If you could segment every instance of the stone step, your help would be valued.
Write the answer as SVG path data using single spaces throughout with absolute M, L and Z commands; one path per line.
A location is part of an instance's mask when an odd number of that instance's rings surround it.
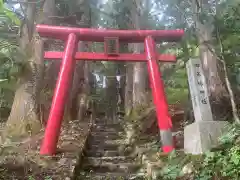
M 121 153 L 115 150 L 116 151 L 112 151 L 96 150 L 87 150 L 84 152 L 85 156 L 94 157 L 101 157 L 106 156 L 111 157 L 120 156 L 121 154 Z
M 106 124 L 118 124 L 121 122 L 117 121 L 109 120 L 102 118 L 98 118 L 100 119 L 95 119 L 94 123 L 95 121 L 95 123 Z
M 113 172 L 126 173 L 137 172 L 140 168 L 141 166 L 139 164 L 133 163 L 121 163 L 115 164 L 111 162 L 106 162 L 99 165 L 89 164 L 83 164 L 82 169 L 87 172 L 93 172 L 100 173 Z
M 120 146 L 116 144 L 105 144 L 107 143 L 97 144 L 98 145 L 94 144 L 90 143 L 92 144 L 88 144 L 88 149 L 90 150 L 94 149 L 92 150 L 98 150 L 96 149 L 102 150 L 106 150 L 104 151 L 110 150 L 108 151 L 115 150 L 119 150 L 119 148 Z
M 101 131 L 103 132 L 96 131 L 92 131 L 91 134 L 92 137 L 91 138 L 101 139 L 105 138 L 112 139 L 122 138 L 124 134 L 124 132 L 119 132 L 113 131 L 115 132 L 111 131 L 113 132 L 107 132 Z
M 95 121 L 95 124 L 102 124 L 107 125 L 116 124 L 120 124 L 120 122 L 107 121 L 105 120 L 99 119 Z
M 81 174 L 76 180 L 145 180 L 145 178 L 141 178 L 134 174 L 122 173 L 113 173 L 115 172 L 109 173 L 93 173 L 95 172 L 90 173 L 82 172 L 82 176 Z
M 118 139 L 102 138 L 103 139 L 97 138 L 89 138 L 89 142 L 93 145 L 104 144 L 110 144 L 125 145 L 126 143 L 127 142 L 123 139 L 118 138 Z
M 112 129 L 119 130 L 123 131 L 125 129 L 119 124 L 96 124 L 92 127 L 95 129 Z
M 124 129 L 123 128 L 119 128 L 107 127 L 93 127 L 92 131 L 95 132 L 93 131 L 102 132 L 124 132 Z
M 96 123 L 95 122 L 94 127 L 101 127 L 105 128 L 103 127 L 114 128 L 123 128 L 123 126 L 121 124 L 117 123 L 106 124 L 102 123 Z
M 129 156 L 130 152 L 123 151 L 125 142 L 124 135 L 125 134 L 124 129 L 120 124 L 105 124 L 99 120 L 92 129 L 92 131 L 87 144 L 87 148 L 84 152 L 84 158 L 82 162 L 81 169 L 84 173 L 78 177 L 84 180 L 115 180 L 130 180 L 131 178 L 141 167 L 135 159 L 135 158 Z M 136 179 L 141 180 L 138 176 Z M 133 173 L 132 176 L 129 174 Z
M 98 165 L 106 163 L 112 163 L 114 164 L 127 162 L 130 163 L 134 163 L 135 161 L 135 159 L 129 156 L 116 156 L 114 157 L 87 157 L 85 158 L 83 163 L 90 164 Z
M 124 131 L 114 130 L 116 129 L 93 129 L 92 132 L 97 133 L 126 133 Z
M 95 174 L 95 178 L 99 178 L 95 180 L 146 180 L 146 178 L 137 176 L 137 174 L 131 173 L 132 174 L 124 173 L 95 173 L 94 176 Z

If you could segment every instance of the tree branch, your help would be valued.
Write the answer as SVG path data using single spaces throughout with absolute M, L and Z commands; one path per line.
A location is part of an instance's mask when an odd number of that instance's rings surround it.
M 233 114 L 233 117 L 236 123 L 240 124 L 240 120 L 238 116 L 237 107 L 235 101 L 235 99 L 233 91 L 231 87 L 231 85 L 228 77 L 226 64 L 224 58 L 223 54 L 224 50 L 222 41 L 221 41 L 219 29 L 216 25 L 217 33 L 216 33 L 220 46 L 220 57 L 222 58 L 218 58 L 223 65 L 224 72 L 225 76 L 225 79 L 226 83 L 230 98 Z

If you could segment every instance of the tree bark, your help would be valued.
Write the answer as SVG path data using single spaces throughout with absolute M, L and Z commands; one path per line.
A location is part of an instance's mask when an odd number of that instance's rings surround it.
M 196 32 L 199 43 L 199 48 L 200 58 L 202 62 L 204 74 L 206 79 L 210 101 L 212 108 L 214 118 L 219 120 L 226 117 L 230 113 L 228 113 L 230 105 L 229 97 L 224 80 L 224 73 L 221 67 L 216 54 L 213 43 L 213 35 L 214 26 L 210 19 L 206 20 L 206 19 L 203 20 L 201 15 L 204 13 L 206 14 L 209 12 L 204 11 L 202 7 L 207 7 L 211 8 L 211 4 L 209 2 L 205 2 L 198 0 L 193 0 L 194 18 L 195 23 L 196 27 Z
M 125 114 L 126 116 L 130 115 L 131 111 L 133 107 L 133 64 L 129 63 L 127 63 L 126 66 L 126 79 L 125 96 Z
M 20 43 L 20 47 L 26 54 L 28 58 L 22 75 L 19 80 L 19 87 L 16 91 L 10 115 L 7 122 L 6 127 L 4 131 L 4 137 L 9 137 L 14 138 L 23 137 L 34 134 L 39 132 L 42 126 L 40 119 L 39 111 L 41 86 L 43 75 L 44 68 L 43 55 L 43 48 L 44 42 L 40 39 L 35 31 L 35 23 L 37 18 L 36 15 L 36 3 L 27 3 L 27 14 L 22 26 L 22 30 Z M 47 3 L 51 2 L 55 5 L 55 0 L 49 0 L 45 2 L 43 9 L 49 12 L 48 8 L 53 8 Z M 39 19 L 44 22 L 48 19 L 43 17 Z
M 118 113 L 123 114 L 124 114 L 124 110 L 125 100 L 124 98 L 125 94 L 126 78 L 126 76 L 124 76 L 126 73 L 126 64 L 124 63 L 120 63 L 122 64 L 118 64 L 119 73 L 120 79 L 118 86 L 118 104 L 117 102 L 118 109 Z
M 76 63 L 76 69 L 75 69 L 73 82 L 69 104 L 71 108 L 71 119 L 76 119 L 83 120 L 88 106 L 89 100 L 89 96 L 91 88 L 90 85 L 91 78 L 90 69 L 91 63 L 89 62 L 81 61 Z M 81 17 L 77 21 L 77 26 L 85 28 L 89 28 L 91 25 L 91 10 L 88 1 L 85 0 L 77 3 L 77 5 L 81 6 L 80 11 Z M 88 43 L 86 42 L 79 42 L 79 45 L 78 50 L 82 52 L 90 51 L 89 50 Z
M 90 90 L 90 85 L 89 87 L 90 81 L 90 64 L 87 62 L 85 62 L 83 67 L 84 69 L 84 78 L 81 89 L 80 93 L 78 95 L 77 101 L 78 99 L 77 106 L 78 113 L 77 115 L 77 119 L 82 120 L 83 120 L 88 106 Z
M 144 63 L 136 63 L 134 64 L 133 73 L 133 106 L 137 106 L 145 104 L 147 100 L 146 93 L 146 64 Z M 137 0 L 139 1 L 135 1 L 132 11 L 132 17 L 134 25 L 134 29 L 141 29 L 140 21 L 141 15 L 141 0 Z M 140 53 L 144 51 L 144 47 L 143 44 L 134 44 L 133 47 L 133 53 Z
M 69 116 L 70 119 L 80 119 L 82 116 L 82 112 L 80 112 L 79 108 L 85 109 L 82 106 L 82 102 L 84 105 L 85 101 L 85 97 L 83 97 L 80 95 L 83 89 L 85 83 L 84 76 L 85 78 L 84 70 L 85 72 L 84 66 L 85 68 L 85 61 L 77 61 L 76 64 L 75 68 L 74 73 L 73 81 L 70 95 L 67 109 Z M 84 49 L 84 43 L 80 42 L 79 41 L 78 48 L 79 51 L 83 51 Z
M 41 113 L 41 117 L 44 124 L 45 125 L 46 125 L 49 115 L 51 107 L 53 95 L 57 80 L 61 64 L 61 61 L 48 61 L 48 63 L 45 67 L 44 76 L 42 96 L 41 109 L 40 108 Z M 44 4 L 42 17 L 40 17 L 40 23 L 43 24 L 56 25 L 56 17 L 55 0 L 49 0 L 51 1 L 46 1 Z M 57 40 L 45 39 L 44 40 L 44 49 L 47 50 L 56 51 L 60 51 L 60 50 L 58 45 L 56 45 Z
M 106 78 L 106 86 L 105 97 L 107 100 L 107 107 L 106 112 L 107 122 L 116 122 L 116 118 L 117 102 L 117 80 L 115 76 L 109 76 L 107 77 Z

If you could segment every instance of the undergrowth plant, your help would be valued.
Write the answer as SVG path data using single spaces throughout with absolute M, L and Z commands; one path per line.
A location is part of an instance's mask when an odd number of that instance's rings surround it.
M 192 179 L 197 180 L 210 180 L 214 179 L 219 180 L 225 179 L 234 180 L 240 180 L 240 125 L 234 124 L 230 126 L 229 125 L 227 133 L 220 137 L 219 142 L 220 140 L 220 145 L 212 150 L 201 155 L 191 155 L 182 153 L 174 152 L 168 156 L 166 160 L 166 165 L 159 173 L 159 178 L 170 180 L 185 178 L 187 176 L 189 176 L 188 180 Z M 193 165 L 193 169 L 191 175 L 183 173 L 183 169 L 186 165 L 191 163 Z

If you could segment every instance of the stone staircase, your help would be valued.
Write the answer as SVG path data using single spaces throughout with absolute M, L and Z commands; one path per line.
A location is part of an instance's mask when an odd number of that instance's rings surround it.
M 87 145 L 78 175 L 77 180 L 103 180 L 101 179 L 108 180 L 125 180 L 136 179 L 140 180 L 142 178 L 136 177 L 136 172 L 140 169 L 140 165 L 135 159 L 130 156 L 130 152 L 126 152 L 123 148 L 124 140 L 122 136 L 124 135 L 124 130 L 120 124 L 105 124 L 98 121 L 95 125 L 92 130 L 91 134 L 87 143 Z

